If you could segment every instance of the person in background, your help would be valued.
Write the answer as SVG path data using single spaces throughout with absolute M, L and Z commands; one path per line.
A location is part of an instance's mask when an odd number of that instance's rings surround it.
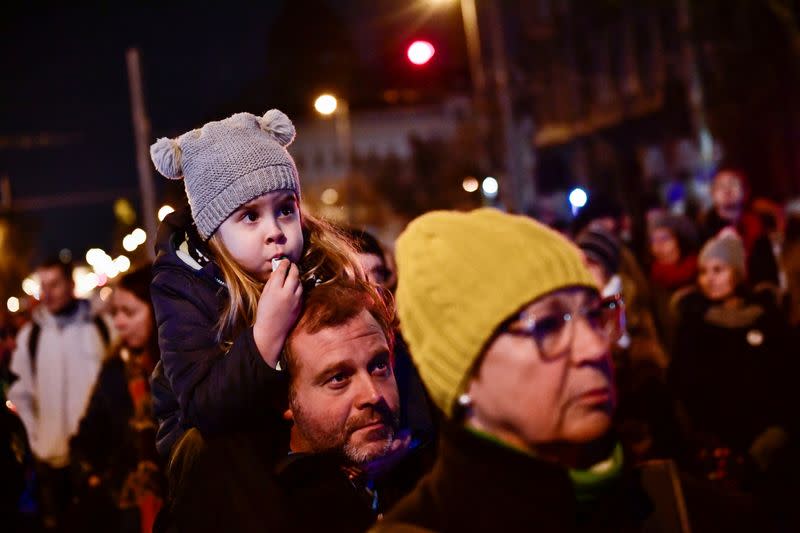
M 760 218 L 748 208 L 749 187 L 745 174 L 738 169 L 723 167 L 714 176 L 711 187 L 712 206 L 701 219 L 701 242 L 704 243 L 716 235 L 726 227 L 732 227 L 743 241 L 746 256 L 746 265 L 750 282 L 753 287 L 761 282 L 768 282 L 778 287 L 779 280 L 777 263 L 768 234 Z
M 389 289 L 391 288 L 389 284 L 394 279 L 394 273 L 388 269 L 386 253 L 377 238 L 367 231 L 362 229 L 350 228 L 346 228 L 345 232 L 352 242 L 358 255 L 358 259 L 361 265 L 367 279 L 371 284 Z
M 101 317 L 93 314 L 88 301 L 75 298 L 71 264 L 66 264 L 55 258 L 41 264 L 36 270 L 41 286 L 41 304 L 33 313 L 32 321 L 20 330 L 11 363 L 11 370 L 20 378 L 10 386 L 8 395 L 25 426 L 35 460 L 40 512 L 44 528 L 48 530 L 57 529 L 63 522 L 72 494 L 69 467 L 69 439 L 76 431 L 87 404 L 104 356 L 109 338 L 109 327 Z
M 787 204 L 785 211 L 786 221 L 780 261 L 780 265 L 785 281 L 785 305 L 790 324 L 800 340 L 800 200 L 796 200 Z
M 676 294 L 674 305 L 677 318 L 676 337 L 669 374 L 669 383 L 685 415 L 684 432 L 692 447 L 690 458 L 693 467 L 711 478 L 746 487 L 756 479 L 767 477 L 786 466 L 782 460 L 790 446 L 793 363 L 787 323 L 772 290 L 754 291 L 748 286 L 744 243 L 733 230 L 725 230 L 707 242 L 700 252 L 697 286 Z
M 695 486 L 678 473 L 671 462 L 658 462 L 645 469 L 635 468 L 625 456 L 611 428 L 616 399 L 611 360 L 612 346 L 619 336 L 622 308 L 617 298 L 602 298 L 579 250 L 563 236 L 530 219 L 481 208 L 470 213 L 432 212 L 413 220 L 397 241 L 398 276 L 397 300 L 401 326 L 431 398 L 444 415 L 439 454 L 431 472 L 375 526 L 374 531 L 506 532 L 545 531 L 716 531 L 749 530 L 740 506 L 732 509 L 704 487 Z
M 629 335 L 643 338 L 651 338 L 653 334 L 657 334 L 652 312 L 653 305 L 649 283 L 634 253 L 625 243 L 623 237 L 627 218 L 619 204 L 602 195 L 593 195 L 587 205 L 579 211 L 573 223 L 573 234 L 576 238 L 587 230 L 602 232 L 606 235 L 611 235 L 619 250 L 619 267 L 617 272 L 623 287 L 621 291 L 625 297 L 627 328 Z
M 157 339 L 157 329 L 150 297 L 151 267 L 146 266 L 125 274 L 117 282 L 111 300 L 111 311 L 114 325 L 119 337 L 101 369 L 87 408 L 76 433 L 70 441 L 70 452 L 77 479 L 79 502 L 75 524 L 80 531 L 150 531 L 163 498 L 163 481 L 161 463 L 155 448 L 156 421 L 153 415 L 148 379 L 160 357 Z
M 668 358 L 660 342 L 654 327 L 636 329 L 631 335 L 623 324 L 621 334 L 613 349 L 615 375 L 619 401 L 615 419 L 622 443 L 636 459 L 674 456 L 677 444 L 674 440 L 675 428 L 672 402 L 666 386 L 665 373 L 668 363 Z M 618 272 L 619 264 L 620 244 L 614 235 L 602 229 L 585 229 L 577 238 L 576 243 L 583 253 L 589 270 L 600 288 L 601 297 L 621 295 L 624 302 L 626 296 L 625 291 L 630 285 L 624 284 Z M 652 325 L 652 319 L 648 318 L 647 323 Z
M 697 274 L 697 235 L 691 220 L 683 216 L 660 212 L 650 219 L 648 227 L 651 260 L 649 276 L 653 298 L 656 323 L 661 337 L 667 343 L 673 338 L 674 324 L 670 322 L 669 303 L 673 296 L 679 289 L 694 284 Z
M 26 487 L 26 474 L 29 467 L 29 450 L 24 427 L 17 414 L 6 405 L 7 389 L 16 378 L 9 369 L 11 355 L 15 349 L 17 329 L 9 314 L 0 312 L 0 471 L 4 480 L 0 483 L 0 523 L 10 531 L 22 530 L 22 517 L 20 511 L 20 499 Z

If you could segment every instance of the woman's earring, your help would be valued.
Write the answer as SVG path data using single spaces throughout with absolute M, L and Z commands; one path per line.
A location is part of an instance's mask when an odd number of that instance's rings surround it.
M 463 393 L 458 397 L 457 402 L 459 406 L 465 409 L 471 407 L 472 403 L 472 399 L 470 395 L 467 393 Z

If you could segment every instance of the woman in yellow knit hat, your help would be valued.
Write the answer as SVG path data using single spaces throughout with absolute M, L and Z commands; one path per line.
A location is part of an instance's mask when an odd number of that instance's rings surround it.
M 432 212 L 413 221 L 397 241 L 398 290 L 397 302 L 402 331 L 432 401 L 444 415 L 439 456 L 430 474 L 375 527 L 379 531 L 638 531 L 657 524 L 658 531 L 687 531 L 689 523 L 679 480 L 670 464 L 662 465 L 640 479 L 656 480 L 654 490 L 625 472 L 622 451 L 610 430 L 615 400 L 610 350 L 622 327 L 622 303 L 617 297 L 602 299 L 578 249 L 563 236 L 530 219 L 481 208 L 470 213 Z M 722 522 L 715 520 L 716 530 L 727 530 Z

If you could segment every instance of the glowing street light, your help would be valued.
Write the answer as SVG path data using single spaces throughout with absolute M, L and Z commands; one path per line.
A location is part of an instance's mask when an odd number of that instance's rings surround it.
M 468 176 L 463 180 L 462 184 L 462 188 L 467 192 L 471 193 L 477 191 L 479 187 L 479 183 L 477 179 L 472 176 Z
M 133 252 L 138 246 L 136 239 L 132 235 L 128 234 L 123 239 L 122 244 L 125 251 L 129 252 Z
M 324 190 L 321 196 L 321 200 L 324 204 L 329 205 L 333 205 L 337 203 L 339 196 L 336 190 L 332 188 L 329 188 Z
M 336 98 L 330 94 L 322 94 L 315 100 L 314 105 L 316 111 L 323 115 L 331 115 L 336 111 L 338 103 Z
M 496 179 L 492 177 L 486 177 L 483 181 L 481 187 L 483 194 L 488 198 L 494 198 L 498 195 L 499 185 Z
M 129 258 L 123 255 L 120 255 L 113 261 L 114 265 L 119 272 L 124 272 L 128 271 L 131 265 Z
M 137 246 L 142 244 L 146 241 L 147 235 L 144 230 L 140 228 L 137 228 L 132 231 L 131 235 L 135 240 Z
M 96 248 L 92 248 L 87 251 L 85 258 L 87 263 L 93 267 L 100 264 L 103 260 L 106 255 L 102 249 Z
M 162 221 L 169 214 L 173 212 L 174 212 L 174 208 L 172 206 L 168 205 L 164 205 L 158 210 L 157 217 L 159 221 Z
M 588 200 L 588 195 L 583 189 L 579 188 L 575 188 L 569 193 L 568 200 L 574 210 L 580 209 L 585 206 Z
M 37 280 L 32 277 L 26 277 L 22 282 L 22 290 L 28 295 L 33 297 L 38 300 L 40 296 L 40 284 Z

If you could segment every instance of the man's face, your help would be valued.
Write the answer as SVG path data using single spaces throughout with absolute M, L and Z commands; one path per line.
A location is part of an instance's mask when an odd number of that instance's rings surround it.
M 711 194 L 714 207 L 721 218 L 732 222 L 736 222 L 741 213 L 742 207 L 744 200 L 744 187 L 740 178 L 735 172 L 723 171 L 716 176 L 713 182 L 711 190 Z
M 302 331 L 296 332 L 290 341 L 293 360 L 292 389 L 286 418 L 293 420 L 291 445 L 294 452 L 343 452 L 348 459 L 358 464 L 364 464 L 384 455 L 389 449 L 395 435 L 399 411 L 399 400 L 387 339 L 377 321 L 365 310 L 344 325 L 324 329 L 312 334 Z
M 473 401 L 472 406 L 476 425 L 495 434 L 501 434 L 525 448 L 556 442 L 585 443 L 602 436 L 610 427 L 615 398 L 611 360 L 611 340 L 599 331 L 601 321 L 592 314 L 590 319 L 576 312 L 580 309 L 593 309 L 600 299 L 595 292 L 579 289 L 563 289 L 541 298 L 524 309 L 542 328 L 541 338 L 537 342 L 531 336 L 512 333 L 518 324 L 512 323 L 507 331 L 499 333 L 486 350 L 477 373 L 470 383 L 468 391 Z M 573 318 L 566 323 L 560 318 L 569 312 Z M 540 352 L 539 346 L 546 347 L 548 354 Z
M 41 286 L 41 302 L 50 313 L 57 313 L 65 308 L 73 299 L 74 284 L 72 280 L 67 278 L 61 268 L 56 266 L 52 267 L 39 268 L 37 271 Z

